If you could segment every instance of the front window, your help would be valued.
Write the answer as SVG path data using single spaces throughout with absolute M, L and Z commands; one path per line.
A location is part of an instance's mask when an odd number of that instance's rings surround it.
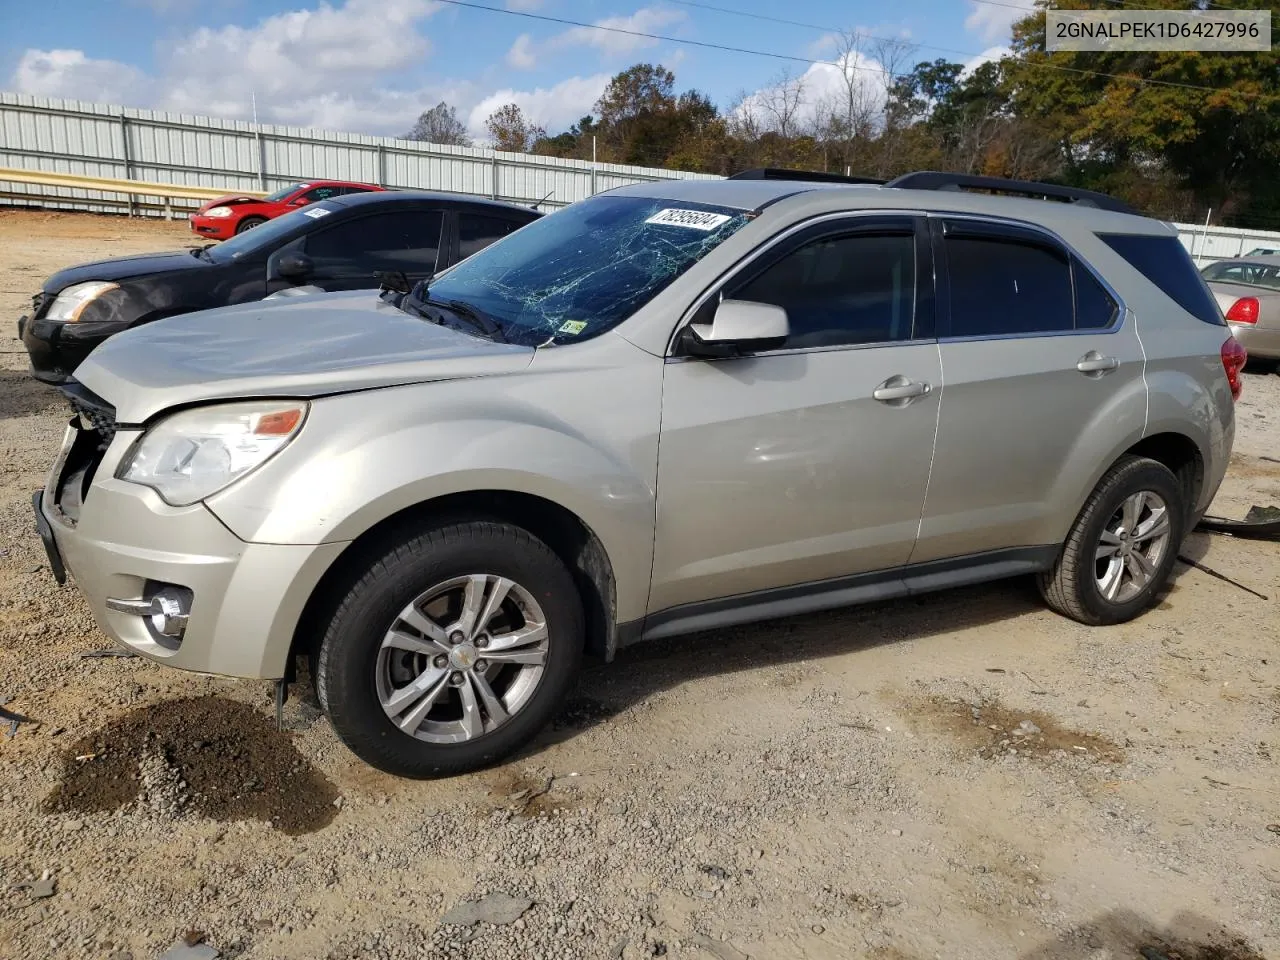
M 264 202 L 279 202 L 296 192 L 308 186 L 303 183 L 292 183 L 275 191 L 264 198 Z
M 320 202 L 267 221 L 255 228 L 234 236 L 208 249 L 206 255 L 212 261 L 222 263 L 241 259 L 263 250 L 274 248 L 282 238 L 300 229 L 311 220 L 322 218 L 334 210 L 341 209 L 337 205 Z
M 632 315 L 689 268 L 747 223 L 752 213 L 731 208 L 660 199 L 604 196 L 585 200 L 541 218 L 467 258 L 431 283 L 426 295 L 436 302 L 461 302 L 491 318 L 511 341 L 535 344 L 581 340 L 601 334 Z

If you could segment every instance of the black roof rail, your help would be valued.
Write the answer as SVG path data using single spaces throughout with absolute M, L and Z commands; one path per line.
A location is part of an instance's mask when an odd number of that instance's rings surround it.
M 975 175 L 929 171 L 907 173 L 888 182 L 886 186 L 891 188 L 944 191 L 959 191 L 965 189 L 988 190 L 1023 195 L 1036 198 L 1050 198 L 1117 213 L 1139 215 L 1137 211 L 1122 201 L 1103 193 L 1077 188 L 1039 182 Z
M 782 168 L 753 168 L 738 172 L 728 177 L 729 180 L 775 180 L 883 185 L 885 180 L 866 177 L 850 176 L 824 172 L 794 170 Z

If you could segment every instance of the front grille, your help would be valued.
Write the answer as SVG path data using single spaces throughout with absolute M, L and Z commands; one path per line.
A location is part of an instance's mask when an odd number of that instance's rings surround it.
M 49 301 L 53 299 L 53 295 L 43 292 L 31 296 L 32 306 L 31 317 L 36 318 L 40 317 L 42 312 Z
M 83 426 L 96 432 L 99 436 L 103 450 L 109 445 L 116 434 L 116 424 L 113 411 L 108 412 L 100 408 L 96 408 L 73 398 L 70 402 L 74 412 L 80 416 Z
M 114 438 L 117 428 L 115 408 L 79 383 L 70 379 L 60 388 L 70 403 L 73 410 L 79 417 L 83 428 L 98 433 L 99 449 L 105 450 Z

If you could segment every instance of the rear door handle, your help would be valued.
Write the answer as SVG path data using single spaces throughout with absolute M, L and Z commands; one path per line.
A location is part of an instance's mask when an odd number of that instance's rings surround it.
M 1119 366 L 1118 358 L 1102 355 L 1092 350 L 1080 359 L 1076 365 L 1077 370 L 1086 374 L 1104 374 L 1114 370 Z
M 878 401 L 886 403 L 891 403 L 911 400 L 929 393 L 932 386 L 926 382 L 913 381 L 901 375 L 896 375 L 886 380 L 873 391 L 873 398 Z

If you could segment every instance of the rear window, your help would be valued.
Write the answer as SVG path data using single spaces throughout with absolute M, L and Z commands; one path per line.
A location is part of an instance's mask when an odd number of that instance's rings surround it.
M 1186 311 L 1202 321 L 1211 325 L 1225 326 L 1226 322 L 1216 302 L 1183 245 L 1176 237 L 1121 234 L 1097 234 L 1103 241 Z

